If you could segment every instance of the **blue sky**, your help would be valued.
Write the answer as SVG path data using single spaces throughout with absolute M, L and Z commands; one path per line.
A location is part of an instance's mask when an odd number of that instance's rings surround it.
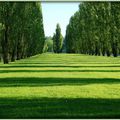
M 63 36 L 64 36 L 66 31 L 66 27 L 69 23 L 69 20 L 72 15 L 74 15 L 74 14 L 78 9 L 78 7 L 79 3 L 75 2 L 73 3 L 72 1 L 71 3 L 69 2 L 57 3 L 59 2 L 53 3 L 55 2 L 44 2 L 40 4 L 42 4 L 42 7 L 43 19 L 45 34 L 47 36 L 53 36 L 53 32 L 54 33 L 56 28 L 56 24 L 59 23 L 61 27 L 61 31 Z

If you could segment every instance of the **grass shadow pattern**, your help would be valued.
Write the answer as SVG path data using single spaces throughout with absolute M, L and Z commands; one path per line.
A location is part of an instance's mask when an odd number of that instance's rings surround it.
M 40 86 L 57 86 L 72 85 L 72 86 L 76 85 L 80 86 L 81 85 L 98 84 L 120 84 L 120 79 L 108 78 L 26 78 L 20 77 L 22 78 L 0 78 L 0 87 L 8 87 L 23 86 L 33 87 L 34 85 L 34 87 L 37 86 L 37 87 Z
M 120 70 L 120 63 L 119 59 L 99 57 L 94 57 L 78 55 L 66 55 L 68 54 L 60 55 L 49 55 L 41 55 L 21 61 L 17 61 L 16 63 L 12 63 L 8 65 L 4 65 L 0 64 L 0 75 L 6 75 L 6 77 L 0 77 L 0 91 L 4 90 L 4 88 L 9 88 L 13 90 L 18 87 L 21 89 L 24 87 L 36 87 L 36 89 L 41 86 L 44 90 L 44 87 L 53 87 L 57 86 L 61 87 L 72 86 L 78 86 L 80 90 L 81 87 L 86 85 L 90 86 L 96 84 L 101 86 L 105 84 L 110 86 L 113 90 L 112 85 L 116 84 L 120 84 L 120 78 L 107 78 L 106 75 L 113 73 L 119 74 Z M 93 96 L 90 98 L 74 98 L 74 96 L 70 98 L 58 98 L 54 95 L 52 98 L 46 97 L 38 97 L 28 98 L 6 97 L 2 97 L 2 94 L 0 94 L 0 118 L 120 118 L 120 97 L 112 99 L 104 98 L 92 98 Z M 98 73 L 105 74 L 103 78 L 99 78 L 99 76 L 96 78 L 91 78 L 86 74 L 90 72 L 93 74 Z M 62 77 L 49 77 L 49 73 L 57 74 L 58 72 Z M 43 78 L 38 76 L 34 77 L 33 76 L 37 71 L 38 75 L 40 73 L 45 75 Z M 77 72 L 80 72 L 79 78 L 75 78 L 73 75 Z M 12 74 L 23 74 L 24 72 L 24 77 L 17 76 L 13 77 Z M 68 77 L 63 77 L 66 73 L 67 72 L 71 75 Z M 30 71 L 31 77 L 28 77 L 26 73 L 29 73 Z M 84 72 L 86 76 L 80 77 Z M 11 77 L 7 77 L 8 73 L 10 73 Z M 25 71 L 24 68 L 29 68 Z M 94 62 L 96 58 L 96 63 Z M 103 68 L 101 69 L 98 68 Z
M 69 99 L 61 98 L 43 98 L 25 99 L 6 98 L 1 98 L 0 101 L 0 118 L 23 118 L 119 118 L 120 112 L 120 99 L 104 99 L 84 98 L 80 98 L 72 99 L 74 98 Z

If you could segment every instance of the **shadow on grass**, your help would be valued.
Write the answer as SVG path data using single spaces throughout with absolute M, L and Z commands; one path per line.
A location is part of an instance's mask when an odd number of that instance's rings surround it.
M 0 73 L 10 73 L 23 72 L 120 72 L 120 70 L 0 70 Z
M 92 67 L 93 68 L 98 67 L 102 68 L 100 67 L 120 67 L 120 65 L 113 65 L 103 66 L 103 65 L 101 66 L 97 65 L 91 66 L 87 66 L 81 65 L 83 66 L 77 65 L 73 66 L 75 65 L 68 66 L 70 65 L 11 65 L 9 66 L 0 66 L 0 68 L 23 68 L 24 67 L 29 68 L 33 67 L 37 68 L 41 67 L 39 68 L 51 67 L 55 68 L 53 67 L 60 67 L 58 68 L 62 67 L 75 68 L 91 68 Z
M 120 118 L 120 99 L 101 99 L 83 98 L 75 98 L 77 99 L 69 98 L 71 99 L 65 98 L 41 98 L 25 99 L 7 98 L 0 98 L 0 118 Z
M 26 86 L 30 87 L 35 86 L 54 86 L 59 85 L 57 86 L 68 85 L 81 85 L 96 84 L 120 84 L 120 79 L 108 78 L 26 78 L 22 77 L 20 78 L 16 78 L 12 77 L 14 78 L 0 78 L 0 87 L 5 87 L 20 86 Z

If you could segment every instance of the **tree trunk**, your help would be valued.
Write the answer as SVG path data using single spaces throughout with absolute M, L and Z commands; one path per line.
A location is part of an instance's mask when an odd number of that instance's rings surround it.
M 20 60 L 21 58 L 21 41 L 19 37 L 17 47 L 17 60 Z
M 15 47 L 12 52 L 11 61 L 12 62 L 16 61 L 15 60 Z
M 4 35 L 2 43 L 2 48 L 3 60 L 4 64 L 8 64 L 9 62 L 9 55 L 8 50 L 9 52 L 8 39 L 8 26 L 6 25 L 4 33 Z

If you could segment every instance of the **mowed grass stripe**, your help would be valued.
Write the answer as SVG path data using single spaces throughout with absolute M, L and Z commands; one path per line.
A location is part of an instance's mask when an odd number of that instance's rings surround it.
M 120 57 L 115 58 L 113 57 L 91 56 L 86 55 L 72 54 L 40 54 L 42 55 L 37 55 L 30 58 L 25 59 L 14 62 L 7 65 L 0 63 L 0 118 L 119 118 L 120 114 Z

